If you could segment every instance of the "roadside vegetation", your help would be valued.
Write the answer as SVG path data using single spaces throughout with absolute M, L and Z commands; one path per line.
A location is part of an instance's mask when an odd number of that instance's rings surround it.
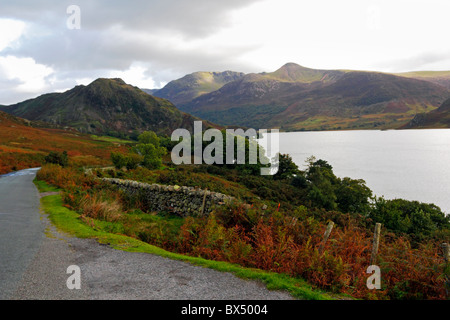
M 159 148 L 172 148 L 167 140 L 147 134 L 121 155 L 125 158 L 134 153 L 145 158 L 144 150 L 151 150 L 152 165 L 146 166 L 142 160 L 136 166 L 116 165 L 110 168 L 91 170 L 89 174 L 81 167 L 72 163 L 64 167 L 54 163 L 43 165 L 36 178 L 62 190 L 61 205 L 71 212 L 76 222 L 97 232 L 129 237 L 174 254 L 220 262 L 280 275 L 293 283 L 306 281 L 314 290 L 325 291 L 331 294 L 343 294 L 360 299 L 446 299 L 446 265 L 439 245 L 450 240 L 450 219 L 435 205 L 397 199 L 389 200 L 374 196 L 363 180 L 336 177 L 330 164 L 325 160 L 309 158 L 305 170 L 300 170 L 288 155 L 280 155 L 280 170 L 275 176 L 260 176 L 258 170 L 231 165 L 173 165 L 165 152 L 153 153 Z M 142 182 L 197 187 L 227 194 L 241 200 L 230 205 L 217 207 L 208 217 L 193 216 L 184 218 L 171 213 L 170 208 L 161 212 L 151 212 L 138 199 L 129 197 L 118 189 L 96 178 L 109 177 L 134 180 Z M 381 269 L 381 290 L 369 290 L 366 285 L 370 263 L 374 225 L 381 222 L 382 228 L 377 263 Z M 323 236 L 330 220 L 335 226 L 327 242 L 323 245 Z

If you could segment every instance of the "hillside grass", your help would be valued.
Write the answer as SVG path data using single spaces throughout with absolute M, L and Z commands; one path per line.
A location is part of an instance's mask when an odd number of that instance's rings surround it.
M 35 167 L 39 167 L 44 163 L 44 159 L 47 154 L 51 152 L 68 152 L 70 162 L 74 165 L 86 166 L 90 165 L 99 166 L 105 166 L 110 164 L 110 153 L 113 151 L 124 151 L 128 148 L 123 141 L 112 138 L 100 137 L 97 141 L 88 135 L 78 133 L 72 130 L 68 130 L 34 127 L 31 122 L 0 112 L 0 174 L 3 174 L 24 169 Z
M 130 144 L 135 143 L 135 141 L 123 139 L 118 138 L 109 136 L 103 136 L 91 135 L 90 137 L 94 140 L 108 142 L 116 144 Z

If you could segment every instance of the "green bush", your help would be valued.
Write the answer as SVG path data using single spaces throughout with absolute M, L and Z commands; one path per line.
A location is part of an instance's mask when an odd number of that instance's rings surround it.
M 167 153 L 167 149 L 160 146 L 160 139 L 153 131 L 147 131 L 138 136 L 139 143 L 131 149 L 130 153 L 124 154 L 115 152 L 111 153 L 111 159 L 116 169 L 121 169 L 125 166 L 128 170 L 132 170 L 142 166 L 149 169 L 159 169 L 162 165 L 162 157 Z
M 111 159 L 115 168 L 120 170 L 121 169 L 127 165 L 127 160 L 126 155 L 117 152 L 113 152 L 112 154 L 111 152 Z
M 65 167 L 68 165 L 68 155 L 66 151 L 65 151 L 61 153 L 59 152 L 51 152 L 44 158 L 44 162 L 47 164 L 55 164 Z
M 450 216 L 446 216 L 439 207 L 432 204 L 427 204 L 416 201 L 410 201 L 402 199 L 387 200 L 382 197 L 376 198 L 368 215 L 374 222 L 382 223 L 387 228 L 395 232 L 408 234 L 417 241 L 420 241 L 435 234 L 439 231 L 450 229 Z

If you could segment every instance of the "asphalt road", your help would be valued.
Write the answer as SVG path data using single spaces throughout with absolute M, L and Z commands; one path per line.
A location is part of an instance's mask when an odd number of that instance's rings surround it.
M 39 194 L 36 188 L 32 182 L 35 176 L 37 169 L 31 169 L 0 177 L 0 299 L 6 299 L 11 296 L 27 267 L 36 254 L 44 237 L 44 230 L 40 221 L 39 210 Z
M 150 254 L 125 252 L 103 245 L 91 239 L 78 239 L 59 232 L 39 210 L 39 194 L 32 181 L 37 170 L 26 170 L 11 175 L 0 177 L 0 300 L 166 300 L 292 300 L 288 293 L 280 291 L 270 291 L 260 282 L 243 280 L 232 275 L 197 266 L 184 262 L 176 261 Z M 74 265 L 79 267 L 79 289 L 69 289 L 66 282 L 73 274 L 68 272 L 68 267 Z

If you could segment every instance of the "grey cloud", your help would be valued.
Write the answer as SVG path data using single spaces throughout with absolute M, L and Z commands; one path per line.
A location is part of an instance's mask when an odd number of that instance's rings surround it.
M 66 10 L 68 6 L 75 3 L 81 8 L 81 19 L 83 28 L 99 30 L 106 29 L 115 25 L 120 25 L 129 30 L 141 30 L 145 29 L 154 31 L 167 30 L 178 33 L 189 38 L 203 37 L 213 33 L 228 24 L 228 14 L 232 11 L 262 0 L 229 0 L 225 1 L 201 0 L 152 0 L 148 1 L 138 0 L 122 1 L 124 0 L 94 1 L 90 0 L 66 1 L 42 0 L 21 0 L 11 1 L 1 1 L 1 8 L 0 17 L 5 17 L 23 20 L 41 25 L 56 27 L 63 25 L 68 17 Z
M 216 71 L 231 70 L 248 72 L 251 66 L 238 63 L 240 55 L 257 48 L 249 45 L 234 47 L 225 44 L 222 50 L 199 50 L 195 48 L 171 48 L 150 39 L 160 39 L 165 37 L 176 36 L 187 42 L 207 37 L 230 24 L 228 17 L 233 10 L 239 9 L 262 0 L 229 0 L 225 1 L 195 0 L 105 1 L 80 0 L 76 1 L 32 0 L 0 1 L 0 18 L 10 18 L 28 22 L 28 30 L 18 41 L 19 45 L 3 50 L 0 55 L 12 55 L 18 57 L 32 57 L 37 63 L 52 67 L 55 71 L 53 83 L 47 87 L 53 89 L 64 88 L 70 84 L 74 84 L 76 78 L 91 78 L 105 76 L 111 70 L 126 70 L 136 61 L 147 67 L 146 74 L 157 83 L 164 83 L 194 71 Z M 75 3 L 81 8 L 81 30 L 69 30 L 66 26 L 67 15 L 66 8 Z
M 60 72 L 67 72 L 71 70 L 83 71 L 96 70 L 127 70 L 133 62 L 140 62 L 152 67 L 150 76 L 159 82 L 166 82 L 173 79 L 162 76 L 168 73 L 163 70 L 173 70 L 180 75 L 196 71 L 220 71 L 225 68 L 246 72 L 249 66 L 240 64 L 236 62 L 242 53 L 254 50 L 259 47 L 248 45 L 233 47 L 225 47 L 221 50 L 200 50 L 196 48 L 168 48 L 164 45 L 159 45 L 149 41 L 143 41 L 130 35 L 126 36 L 105 31 L 95 32 L 83 29 L 74 31 L 67 30 L 37 38 L 30 38 L 22 39 L 22 46 L 15 48 L 10 48 L 3 51 L 3 55 L 13 55 L 19 57 L 33 57 L 38 63 L 50 66 Z
M 8 80 L 5 79 L 7 78 L 3 75 L 2 74 L 0 69 L 0 105 L 5 105 L 25 99 L 29 97 L 29 94 L 23 93 L 24 94 L 18 93 L 16 93 L 14 89 L 18 86 L 22 84 L 18 79 Z

